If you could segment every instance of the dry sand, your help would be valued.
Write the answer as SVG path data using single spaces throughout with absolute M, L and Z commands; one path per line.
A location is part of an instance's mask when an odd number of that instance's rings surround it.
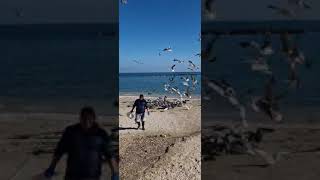
M 252 156 L 244 154 L 238 155 L 224 155 L 216 156 L 216 160 L 202 161 L 202 179 L 207 180 L 215 179 L 216 180 L 316 180 L 320 179 L 320 126 L 316 124 L 303 125 L 299 124 L 283 124 L 279 125 L 275 124 L 271 125 L 257 124 L 250 124 L 252 129 L 259 127 L 274 128 L 274 132 L 265 135 L 261 144 L 260 147 L 269 153 L 274 154 L 278 152 L 287 152 L 289 153 L 278 160 L 276 164 L 269 166 L 266 163 L 260 156 Z M 221 123 L 209 124 L 211 125 L 205 125 L 202 129 L 203 136 L 209 136 L 212 131 L 212 126 L 217 125 L 221 125 Z
M 154 109 L 150 110 L 150 116 L 146 115 L 146 120 L 145 131 L 135 129 L 137 126 L 133 119 L 129 119 L 126 115 L 131 109 L 134 101 L 137 97 L 121 96 L 119 100 L 120 112 L 120 138 L 120 169 L 121 179 L 132 180 L 150 180 L 148 179 L 157 180 L 199 180 L 201 175 L 201 138 L 200 134 L 201 126 L 201 103 L 199 99 L 193 99 L 186 104 L 191 107 L 190 111 L 183 107 L 179 107 L 165 111 Z

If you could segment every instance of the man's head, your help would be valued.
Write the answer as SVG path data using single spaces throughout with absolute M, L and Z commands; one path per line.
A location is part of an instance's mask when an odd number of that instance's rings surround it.
M 143 94 L 140 94 L 139 99 L 143 100 L 144 98 Z
M 91 107 L 87 106 L 87 107 L 82 108 L 80 114 L 80 123 L 82 127 L 82 128 L 86 129 L 90 129 L 91 128 L 95 125 L 96 115 L 94 109 Z

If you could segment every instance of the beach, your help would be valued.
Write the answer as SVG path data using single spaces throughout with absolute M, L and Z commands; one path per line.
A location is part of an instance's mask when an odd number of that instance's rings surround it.
M 150 109 L 150 115 L 145 117 L 145 130 L 136 130 L 137 125 L 135 124 L 134 120 L 127 117 L 127 113 L 131 110 L 134 100 L 138 97 L 132 96 L 119 96 L 119 126 L 120 130 L 119 135 L 120 153 L 120 178 L 128 180 L 139 179 L 175 179 L 179 180 L 192 179 L 198 180 L 201 176 L 201 103 L 200 99 L 192 99 L 185 104 L 190 108 L 189 110 L 185 107 L 178 107 L 168 110 Z M 155 97 L 147 97 L 144 99 L 155 99 Z
M 285 118 L 284 122 L 280 123 L 276 123 L 265 117 L 260 114 L 255 116 L 251 115 L 250 117 L 248 130 L 254 131 L 258 128 L 270 129 L 274 132 L 264 134 L 259 147 L 274 157 L 279 157 L 274 165 L 268 165 L 266 161 L 258 155 L 240 154 L 221 154 L 212 156 L 209 152 L 213 149 L 209 148 L 213 134 L 219 133 L 221 127 L 231 127 L 232 123 L 232 114 L 227 114 L 223 117 L 220 113 L 213 113 L 209 114 L 209 109 L 206 108 L 204 113 L 208 116 L 202 118 L 202 147 L 207 147 L 202 149 L 202 179 L 207 180 L 211 179 L 220 180 L 267 180 L 271 179 L 276 180 L 319 180 L 320 172 L 319 162 L 320 158 L 320 125 L 318 121 L 319 111 L 314 108 L 308 110 L 305 108 L 297 108 L 288 112 L 284 112 Z
M 1 158 L 0 167 L 1 171 L 0 176 L 0 180 L 45 180 L 42 174 L 49 165 L 57 142 L 66 126 L 73 124 L 78 122 L 78 114 L 64 113 L 35 113 L 11 112 L 9 113 L 1 113 L 0 120 L 1 125 L 0 128 L 0 160 Z M 111 133 L 111 129 L 117 127 L 117 117 L 105 116 L 99 116 L 99 122 L 104 129 Z M 58 165 L 56 171 L 56 175 L 51 179 L 58 180 L 63 179 L 66 161 L 66 157 L 65 155 Z M 110 168 L 105 164 L 103 172 L 103 178 L 110 177 Z

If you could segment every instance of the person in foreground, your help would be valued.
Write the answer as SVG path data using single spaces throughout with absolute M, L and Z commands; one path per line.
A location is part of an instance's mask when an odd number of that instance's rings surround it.
M 138 121 L 141 121 L 142 126 L 142 130 L 145 130 L 145 126 L 144 128 L 145 122 L 144 120 L 145 112 L 146 109 L 149 115 L 149 112 L 146 100 L 144 98 L 143 94 L 140 94 L 139 99 L 135 100 L 135 102 L 133 106 L 131 111 L 130 112 L 132 113 L 134 109 L 135 108 L 136 108 L 136 112 L 135 121 L 138 125 L 137 129 L 141 128 L 140 127 L 140 122 Z
M 54 174 L 56 166 L 59 161 L 64 154 L 68 154 L 67 164 L 65 174 L 65 180 L 100 180 L 102 165 L 103 161 L 108 161 L 110 165 L 112 173 L 112 180 L 119 180 L 118 164 L 115 157 L 112 155 L 111 148 L 111 140 L 109 136 L 106 131 L 99 127 L 98 123 L 96 121 L 96 116 L 93 107 L 83 107 L 80 113 L 80 123 L 75 124 L 67 127 L 64 132 L 60 140 L 57 145 L 52 161 L 48 169 L 44 173 L 44 177 L 51 178 Z

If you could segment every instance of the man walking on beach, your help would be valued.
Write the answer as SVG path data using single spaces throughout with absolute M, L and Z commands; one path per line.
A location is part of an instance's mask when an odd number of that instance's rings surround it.
M 64 153 L 68 154 L 67 165 L 65 175 L 65 180 L 99 180 L 101 175 L 101 170 L 103 161 L 107 160 L 110 164 L 112 173 L 112 180 L 119 180 L 118 169 L 118 164 L 115 157 L 112 155 L 110 142 L 111 142 L 110 138 L 106 131 L 99 127 L 98 123 L 95 122 L 96 116 L 93 108 L 89 107 L 84 107 L 80 113 L 80 123 L 73 125 L 67 127 L 64 132 L 59 142 L 55 151 L 53 159 L 49 167 L 44 174 L 47 178 L 51 178 L 54 174 L 55 169 L 57 164 L 61 158 Z
M 135 100 L 135 102 L 133 106 L 131 111 L 130 112 L 132 113 L 134 109 L 135 108 L 136 108 L 136 112 L 135 121 L 138 125 L 137 129 L 141 128 L 140 127 L 140 122 L 138 121 L 141 121 L 142 126 L 142 130 L 145 130 L 144 125 L 144 121 L 145 111 L 146 109 L 149 115 L 149 111 L 148 109 L 146 100 L 144 98 L 143 94 L 140 94 L 139 99 Z

